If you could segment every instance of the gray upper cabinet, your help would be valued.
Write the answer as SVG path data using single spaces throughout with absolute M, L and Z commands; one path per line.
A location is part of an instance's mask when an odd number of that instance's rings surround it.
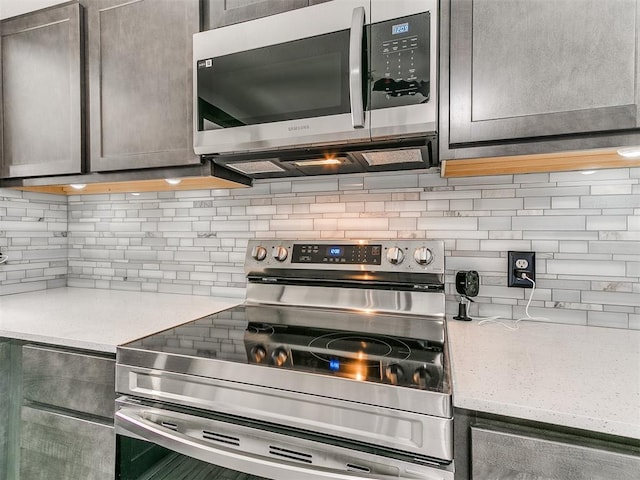
M 640 127 L 639 109 L 640 87 L 638 66 L 640 60 L 639 14 L 636 0 L 618 0 L 604 4 L 599 0 L 556 0 L 551 2 L 544 0 L 456 0 L 443 3 L 443 58 L 441 71 L 444 87 L 442 93 L 444 107 L 441 118 L 442 144 L 452 149 L 443 157 L 465 156 L 453 152 L 456 148 L 516 144 L 518 153 L 537 153 L 584 147 L 614 146 L 625 142 L 624 135 Z M 478 148 L 467 152 L 474 156 L 517 153 L 507 149 Z M 585 133 L 587 140 L 574 140 Z M 556 140 L 575 139 L 562 144 Z
M 204 4 L 204 29 L 206 30 L 246 21 L 304 7 L 318 3 L 327 0 L 207 0 Z
M 199 0 L 87 0 L 90 149 L 90 169 L 94 172 L 198 164 L 201 160 L 193 153 L 192 112 L 192 35 L 200 30 Z
M 3 21 L 0 25 L 1 75 L 0 79 L 1 105 L 0 121 L 2 126 L 1 142 L 2 150 L 2 178 L 8 178 L 81 173 L 83 169 L 84 148 L 83 121 L 82 43 L 81 28 L 82 11 L 79 3 L 40 11 Z

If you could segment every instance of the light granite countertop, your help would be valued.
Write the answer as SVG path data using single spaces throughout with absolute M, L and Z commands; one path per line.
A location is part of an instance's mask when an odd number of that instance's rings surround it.
M 631 330 L 522 321 L 516 331 L 497 324 L 479 325 L 479 321 L 465 322 L 450 320 L 447 323 L 453 387 L 453 402 L 455 407 L 559 425 L 636 439 L 640 439 L 640 331 Z
M 454 407 L 640 439 L 640 331 L 523 321 L 514 332 L 496 324 L 479 325 L 478 321 L 464 322 L 449 320 L 447 325 L 451 364 Z M 0 297 L 0 337 L 113 353 L 117 346 L 147 335 L 241 304 L 243 299 L 79 288 L 58 288 L 49 290 Z
M 115 353 L 117 346 L 147 335 L 217 312 L 241 303 L 243 299 L 140 292 L 76 288 L 57 288 L 34 292 L 0 296 L 0 337 L 50 344 L 110 353 Z

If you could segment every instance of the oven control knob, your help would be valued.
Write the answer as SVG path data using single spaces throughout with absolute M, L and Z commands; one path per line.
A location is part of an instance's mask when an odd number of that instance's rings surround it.
M 273 352 L 272 357 L 274 362 L 276 366 L 282 366 L 286 363 L 288 359 L 288 355 L 286 350 L 282 348 L 278 348 Z
M 261 261 L 265 259 L 267 255 L 267 251 L 265 247 L 261 246 L 256 246 L 252 248 L 251 256 L 254 260 Z
M 387 250 L 387 252 L 386 256 L 389 263 L 394 264 L 400 264 L 403 262 L 404 258 L 404 253 L 401 248 L 397 247 L 392 247 Z
M 286 260 L 288 256 L 288 252 L 287 248 L 282 246 L 277 246 L 273 252 L 273 256 L 277 261 L 282 262 Z
M 256 363 L 263 363 L 263 362 L 267 355 L 266 349 L 262 346 L 261 345 L 257 345 L 253 347 L 252 347 L 250 351 L 251 359 Z
M 431 375 L 428 370 L 424 367 L 419 367 L 414 371 L 412 379 L 414 384 L 424 389 L 429 385 L 431 379 Z
M 394 385 L 398 385 L 402 379 L 404 373 L 401 367 L 397 364 L 393 364 L 386 367 L 385 372 L 386 377 L 390 382 L 390 383 Z
M 414 258 L 416 262 L 420 265 L 426 265 L 430 264 L 433 260 L 433 254 L 429 248 L 425 247 L 420 247 L 415 250 L 414 254 Z

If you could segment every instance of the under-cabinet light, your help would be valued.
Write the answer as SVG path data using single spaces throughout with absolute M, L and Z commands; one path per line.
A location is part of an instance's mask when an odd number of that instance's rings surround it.
M 617 154 L 625 158 L 633 159 L 638 158 L 640 158 L 640 146 L 635 146 L 631 147 L 621 148 L 617 150 Z
M 165 181 L 167 183 L 174 186 L 179 184 L 183 181 L 181 179 L 177 178 L 166 178 Z
M 303 167 L 314 166 L 340 165 L 343 162 L 337 158 L 326 158 L 328 159 L 323 159 L 303 160 L 292 162 L 297 166 Z
M 70 184 L 69 186 L 75 190 L 83 190 L 88 185 L 84 184 Z
M 595 173 L 595 170 L 587 170 L 579 172 L 584 175 L 590 175 Z

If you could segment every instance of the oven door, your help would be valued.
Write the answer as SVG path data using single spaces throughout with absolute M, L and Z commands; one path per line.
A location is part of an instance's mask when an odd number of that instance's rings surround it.
M 281 147 L 370 140 L 369 121 L 365 116 L 367 70 L 365 24 L 369 16 L 369 0 L 343 0 L 325 3 L 196 34 L 193 41 L 194 95 L 194 149 L 196 154 L 209 154 L 271 149 Z
M 201 411 L 189 410 L 122 397 L 118 400 L 115 421 L 118 446 L 117 478 L 124 480 L 154 480 L 182 478 L 216 480 L 240 479 L 247 480 L 367 480 L 415 479 L 436 480 L 453 480 L 452 466 L 438 466 L 410 462 L 399 454 L 383 456 L 371 451 L 355 449 L 355 445 L 334 438 L 327 438 L 307 432 L 305 436 L 293 435 L 284 428 L 273 425 L 261 424 L 242 418 L 209 414 Z

